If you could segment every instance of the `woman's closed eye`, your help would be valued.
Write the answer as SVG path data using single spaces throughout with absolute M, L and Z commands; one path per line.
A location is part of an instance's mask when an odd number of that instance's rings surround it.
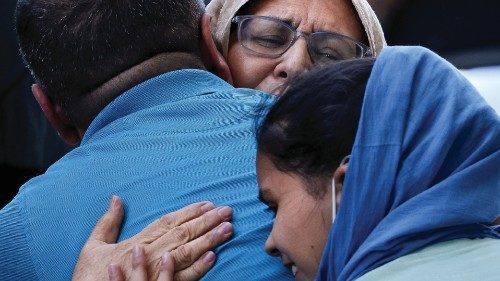
M 277 206 L 273 205 L 267 205 L 267 209 L 272 212 L 273 216 L 273 219 L 275 219 L 277 215 Z
M 260 36 L 253 36 L 252 38 L 252 42 L 266 48 L 278 48 L 282 47 L 286 44 L 286 40 L 282 36 L 276 35 L 262 35 Z
M 317 51 L 318 54 L 322 56 L 326 57 L 332 60 L 341 60 L 342 58 L 342 54 L 339 53 L 336 49 L 327 47 L 325 47 L 318 50 Z
M 272 196 L 272 195 L 269 189 L 259 189 L 259 194 L 258 199 L 267 206 L 269 210 L 273 212 L 275 218 L 277 211 L 277 204 L 273 201 Z

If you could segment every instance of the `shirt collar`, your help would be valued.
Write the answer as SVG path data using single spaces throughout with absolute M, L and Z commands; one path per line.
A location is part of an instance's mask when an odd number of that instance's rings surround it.
M 84 135 L 81 144 L 87 143 L 89 139 L 100 130 L 112 122 L 135 112 L 163 104 L 170 103 L 180 100 L 213 92 L 234 90 L 234 87 L 213 74 L 207 71 L 195 69 L 184 69 L 169 72 L 156 76 L 137 85 L 128 90 L 119 96 L 102 110 L 92 122 Z

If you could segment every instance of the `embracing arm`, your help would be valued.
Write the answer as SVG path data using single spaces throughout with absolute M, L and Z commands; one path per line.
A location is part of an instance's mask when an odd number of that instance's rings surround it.
M 108 276 L 112 280 L 173 280 L 168 278 L 175 280 L 199 280 L 211 267 L 215 261 L 215 255 L 210 250 L 226 240 L 232 235 L 232 225 L 227 222 L 231 217 L 231 209 L 227 207 L 215 208 L 211 202 L 201 202 L 190 205 L 180 210 L 166 215 L 151 224 L 145 229 L 136 235 L 119 243 L 115 243 L 119 233 L 119 229 L 123 218 L 123 208 L 121 200 L 115 196 L 111 201 L 109 209 L 99 221 L 83 248 L 73 274 L 73 280 L 77 281 L 88 280 L 106 280 Z

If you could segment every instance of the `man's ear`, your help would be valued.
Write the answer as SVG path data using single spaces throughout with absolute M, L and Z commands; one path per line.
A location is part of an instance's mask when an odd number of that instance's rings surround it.
M 348 165 L 346 164 L 342 164 L 342 165 L 338 167 L 335 171 L 333 176 L 335 181 L 335 182 L 336 205 L 339 206 L 340 205 L 340 201 L 343 188 L 343 184 L 348 167 Z
M 69 145 L 75 145 L 79 143 L 81 139 L 80 134 L 77 128 L 71 121 L 68 117 L 64 109 L 58 104 L 53 102 L 51 98 L 47 96 L 42 88 L 39 84 L 34 84 L 32 87 L 32 91 L 35 98 L 39 104 L 44 114 L 50 123 L 58 133 L 61 138 Z
M 228 65 L 225 59 L 222 55 L 217 48 L 212 36 L 211 25 L 211 18 L 206 13 L 202 17 L 200 26 L 201 26 L 202 39 L 201 46 L 201 58 L 207 69 L 208 70 L 214 73 L 229 83 L 233 84 L 232 76 Z

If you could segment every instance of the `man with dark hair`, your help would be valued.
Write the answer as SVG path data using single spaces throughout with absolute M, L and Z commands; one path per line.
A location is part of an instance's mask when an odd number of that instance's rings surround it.
M 70 280 L 77 257 L 95 222 L 105 208 L 112 194 L 120 195 L 129 210 L 119 240 L 129 238 L 160 215 L 197 201 L 208 200 L 218 204 L 228 204 L 238 211 L 233 216 L 236 236 L 217 251 L 218 261 L 205 278 L 225 280 L 280 280 L 292 277 L 277 260 L 267 256 L 261 248 L 272 225 L 273 214 L 258 201 L 254 167 L 255 155 L 255 136 L 253 130 L 255 113 L 268 98 L 265 94 L 250 90 L 236 89 L 207 70 L 231 82 L 229 69 L 214 44 L 210 30 L 210 20 L 204 13 L 202 1 L 192 0 L 162 0 L 88 1 L 20 0 L 17 9 L 17 28 L 22 54 L 37 82 L 31 89 L 49 121 L 68 144 L 80 144 L 49 168 L 46 173 L 33 179 L 23 186 L 13 201 L 0 211 L 0 280 Z M 221 235 L 231 234 L 232 229 L 221 228 Z
M 42 97 L 38 94 L 42 90 L 52 103 L 63 108 L 66 120 L 77 125 L 74 131 L 63 130 L 63 136 L 69 144 L 76 144 L 83 135 L 83 131 L 102 108 L 121 92 L 140 81 L 132 81 L 122 78 L 119 82 L 112 79 L 124 74 L 128 77 L 145 76 L 138 73 L 145 67 L 134 67 L 162 53 L 181 52 L 190 53 L 196 55 L 200 55 L 198 20 L 204 12 L 203 6 L 196 1 L 127 1 L 118 3 L 113 1 L 86 1 L 20 0 L 17 7 L 17 29 L 22 53 L 36 80 L 40 85 L 36 87 L 35 96 L 39 102 Z M 162 60 L 156 58 L 152 61 Z

